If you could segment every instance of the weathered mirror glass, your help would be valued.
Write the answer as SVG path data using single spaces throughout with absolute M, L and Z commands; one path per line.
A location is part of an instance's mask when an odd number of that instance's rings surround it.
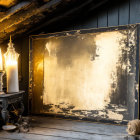
M 45 113 L 66 116 L 72 116 L 85 119 L 91 119 L 99 121 L 110 121 L 118 123 L 126 122 L 138 116 L 137 95 L 136 97 L 137 77 L 137 51 L 138 47 L 137 32 L 137 26 L 133 25 L 134 26 L 117 27 L 100 29 L 82 30 L 52 34 L 48 35 L 32 36 L 31 41 L 31 70 L 32 72 L 31 77 L 33 100 L 33 113 Z

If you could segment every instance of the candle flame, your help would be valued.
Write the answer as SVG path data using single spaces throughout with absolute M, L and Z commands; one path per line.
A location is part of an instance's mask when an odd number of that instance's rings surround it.
M 4 54 L 6 67 L 9 66 L 17 65 L 18 63 L 18 59 L 19 55 L 20 54 L 16 53 L 14 46 L 13 48 L 12 38 L 11 40 L 11 36 L 10 34 L 10 39 L 8 45 L 7 52 Z
M 11 66 L 9 65 L 13 66 L 11 65 L 17 65 L 17 61 L 15 60 L 7 60 L 6 62 L 6 66 Z
M 13 55 L 15 54 L 9 53 L 6 58 L 6 66 L 11 65 L 16 65 L 17 63 L 17 58 Z

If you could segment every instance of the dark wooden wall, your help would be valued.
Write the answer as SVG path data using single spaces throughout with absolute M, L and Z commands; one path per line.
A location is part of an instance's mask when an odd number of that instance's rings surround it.
M 89 10 L 93 8 L 91 6 L 90 9 L 84 9 L 83 13 L 76 13 L 75 18 L 74 18 L 71 16 L 67 17 L 67 19 L 59 21 L 59 24 L 56 24 L 56 26 L 51 26 L 53 25 L 48 26 L 50 27 L 49 29 L 45 28 L 44 31 L 42 29 L 41 31 L 46 33 L 50 32 L 54 32 L 68 30 L 73 30 L 89 28 L 95 28 L 106 27 L 123 25 L 130 24 L 140 23 L 140 0 L 131 0 L 117 1 L 113 0 L 115 1 L 109 1 L 105 4 L 98 8 L 92 11 Z M 89 11 L 91 12 L 88 12 Z
M 73 26 L 73 29 L 93 28 L 108 27 L 112 26 L 116 26 L 130 24 L 140 23 L 140 0 L 126 0 L 122 1 L 110 1 L 104 5 L 102 6 L 98 9 L 97 10 L 90 13 L 84 17 L 82 17 L 76 21 L 75 22 Z M 87 17 L 89 18 L 86 18 Z
M 34 32 L 30 33 L 30 35 L 44 33 L 59 32 L 67 30 L 74 30 L 92 28 L 98 28 L 103 27 L 116 26 L 130 24 L 140 23 L 140 0 L 125 0 L 123 1 L 110 1 L 103 5 L 97 9 L 92 11 L 92 6 L 89 8 L 79 13 L 78 14 L 77 12 L 75 16 L 69 16 L 66 18 L 51 24 L 38 30 Z M 28 89 L 29 63 L 28 65 L 29 59 L 29 49 L 28 51 L 29 45 L 29 34 L 24 34 L 20 39 L 16 39 L 14 44 L 18 46 L 22 49 L 20 50 L 21 56 L 20 70 L 21 78 L 20 85 L 20 89 L 24 89 L 26 92 L 25 101 L 26 113 L 27 111 L 28 101 L 27 103 L 28 96 Z

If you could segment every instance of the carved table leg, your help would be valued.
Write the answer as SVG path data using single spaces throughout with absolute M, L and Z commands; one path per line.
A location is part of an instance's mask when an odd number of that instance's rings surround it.
M 8 104 L 7 100 L 3 100 L 2 103 L 2 112 L 1 110 L 2 117 L 4 121 L 5 124 L 9 122 L 9 111 L 7 110 L 8 106 Z

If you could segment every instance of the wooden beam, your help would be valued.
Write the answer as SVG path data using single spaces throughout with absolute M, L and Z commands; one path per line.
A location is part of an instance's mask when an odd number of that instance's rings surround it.
M 80 5 L 62 14 L 57 16 L 58 17 L 55 17 L 49 20 L 40 26 L 37 27 L 33 29 L 28 32 L 29 34 L 40 29 L 53 23 L 64 18 L 69 17 L 67 16 L 71 15 L 76 12 L 81 10 L 82 9 L 86 6 L 90 4 L 92 5 L 92 10 L 96 9 L 97 8 L 108 1 L 109 0 L 103 0 L 96 4 L 93 3 L 94 0 L 87 0 Z M 91 8 L 90 9 L 91 11 Z M 88 12 L 88 9 L 87 10 Z
M 22 2 L 15 6 L 10 9 L 9 10 L 6 14 L 6 16 L 0 19 L 0 27 L 0 43 L 2 43 L 5 39 L 6 41 L 11 33 L 13 37 L 14 36 L 15 36 L 23 33 L 27 31 L 30 31 L 26 33 L 30 33 L 51 24 L 52 23 L 64 18 L 67 18 L 67 16 L 71 15 L 78 11 L 83 9 L 86 6 L 92 4 L 94 0 L 88 0 L 81 2 L 78 3 L 78 1 L 74 0 L 66 1 L 68 0 L 48 0 L 48 1 L 40 4 L 38 1 Z M 66 9 L 61 12 L 57 13 L 51 17 L 51 15 L 47 20 L 47 22 L 46 22 L 40 26 L 37 27 L 35 27 L 35 24 L 37 23 L 41 23 L 41 21 L 47 17 L 51 13 L 57 10 L 57 12 L 59 8 L 62 9 L 62 7 L 70 4 L 74 4 L 77 2 L 77 5 L 73 7 L 72 8 L 72 9 L 69 8 L 68 10 Z M 94 5 L 96 9 L 99 5 L 98 4 Z M 33 28 L 31 31 L 31 27 L 34 27 L 36 28 Z M 105 3 L 106 0 L 104 0 Z
M 30 23 L 34 22 L 34 23 L 38 22 L 43 18 L 44 18 L 43 12 L 48 10 L 48 9 L 53 7 L 53 8 L 60 4 L 63 1 L 61 0 L 51 0 L 51 1 L 47 3 L 40 7 L 38 7 L 38 3 L 37 2 L 33 2 L 29 3 L 21 8 L 20 9 L 18 12 L 16 11 L 9 14 L 5 17 L 1 19 L 0 20 L 0 27 L 2 27 L 4 28 L 0 28 L 0 42 L 4 41 L 3 40 L 7 39 L 7 35 L 8 35 L 15 32 L 17 33 L 17 30 L 24 28 L 24 30 L 18 31 L 20 33 L 24 32 L 25 30 L 29 28 L 31 24 Z M 30 20 L 31 19 L 33 20 Z

